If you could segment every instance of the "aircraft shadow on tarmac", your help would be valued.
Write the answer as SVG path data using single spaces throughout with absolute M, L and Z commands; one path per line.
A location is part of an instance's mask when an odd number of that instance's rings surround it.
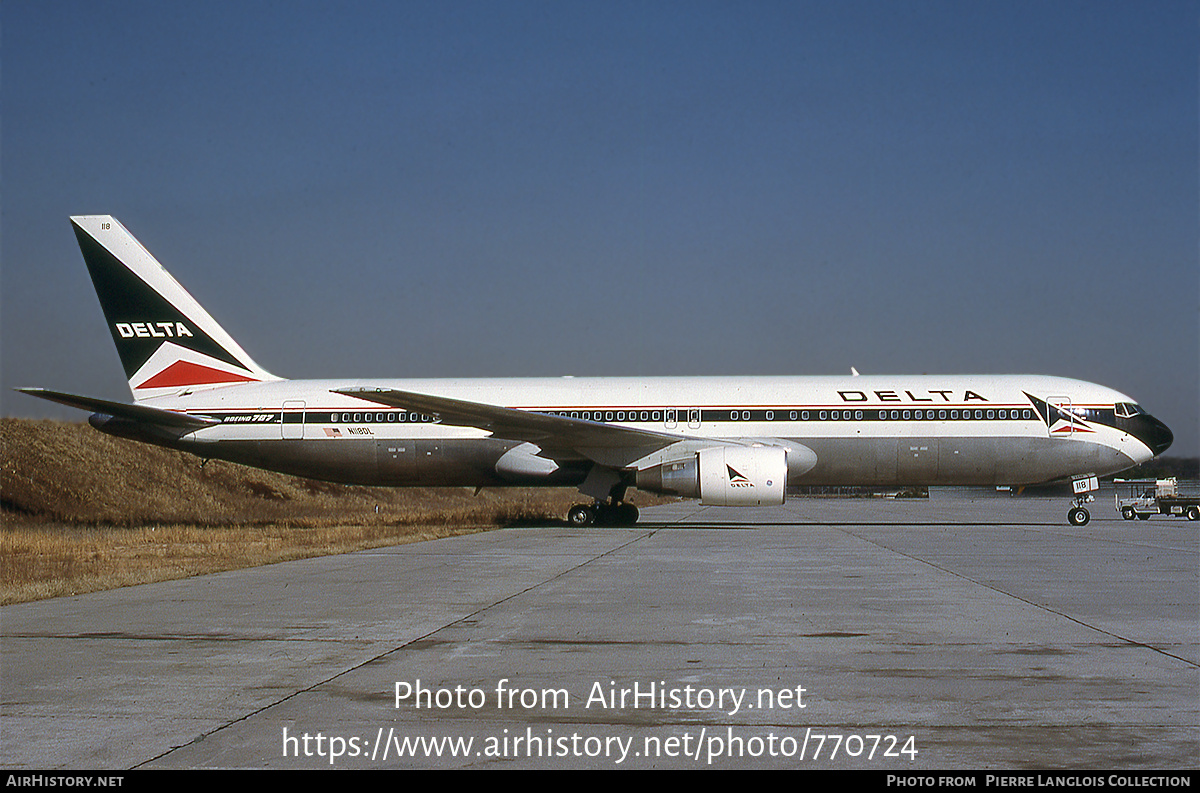
M 1012 528 L 1029 527 L 1049 527 L 1064 528 L 1060 521 L 1050 518 L 1043 521 L 962 520 L 949 521 L 941 520 L 911 520 L 805 521 L 758 521 L 750 523 L 705 521 L 695 522 L 667 522 L 641 521 L 633 525 L 594 526 L 584 527 L 586 531 L 620 530 L 626 531 L 693 530 L 747 530 L 788 527 L 798 528 L 884 526 L 905 527 L 1008 527 Z M 533 521 L 525 520 L 502 525 L 500 529 L 561 528 L 582 528 L 563 520 L 551 520 Z

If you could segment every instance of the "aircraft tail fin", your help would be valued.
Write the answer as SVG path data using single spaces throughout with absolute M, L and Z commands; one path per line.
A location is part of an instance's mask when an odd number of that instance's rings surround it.
M 192 388 L 206 388 L 281 379 L 257 365 L 202 307 L 114 217 L 103 215 L 70 218 L 135 400 L 168 395 Z

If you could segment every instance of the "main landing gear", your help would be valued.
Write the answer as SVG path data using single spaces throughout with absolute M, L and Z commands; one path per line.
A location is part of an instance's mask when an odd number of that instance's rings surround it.
M 631 526 L 637 523 L 639 515 L 637 507 L 624 500 L 626 492 L 632 483 L 628 475 L 624 476 L 613 470 L 595 466 L 585 481 L 578 487 L 581 493 L 595 500 L 593 504 L 577 504 L 570 508 L 567 517 L 569 523 L 573 526 Z
M 571 525 L 580 527 L 593 525 L 608 526 L 631 526 L 637 523 L 639 512 L 637 507 L 631 503 L 625 502 L 619 502 L 611 501 L 598 501 L 591 505 L 579 504 L 572 507 L 568 512 L 568 521 Z

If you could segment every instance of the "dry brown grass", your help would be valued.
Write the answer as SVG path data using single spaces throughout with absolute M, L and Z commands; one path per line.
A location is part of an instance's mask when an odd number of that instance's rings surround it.
M 441 526 L 347 526 L 304 528 L 272 526 L 200 527 L 191 526 L 121 527 L 82 527 L 57 524 L 6 523 L 0 544 L 3 568 L 0 572 L 0 603 L 11 603 L 81 593 L 272 563 L 429 539 L 482 530 L 490 526 L 461 527 Z
M 559 520 L 580 497 L 574 490 L 528 489 L 485 490 L 477 496 L 467 489 L 435 488 L 394 489 L 334 485 L 211 460 L 203 469 L 195 456 L 103 435 L 84 424 L 0 418 L 0 504 L 4 530 L 0 544 L 0 603 L 24 601 L 446 536 L 535 521 Z
M 193 455 L 104 435 L 84 424 L 0 418 L 0 504 L 7 516 L 22 516 L 77 525 L 138 526 L 168 524 L 212 526 L 280 524 L 291 527 L 313 527 L 346 524 L 457 524 L 501 523 L 544 513 L 543 501 L 571 504 L 569 492 L 533 489 L 484 491 L 478 496 L 462 488 L 390 488 L 345 486 L 273 473 L 216 460 L 204 464 Z

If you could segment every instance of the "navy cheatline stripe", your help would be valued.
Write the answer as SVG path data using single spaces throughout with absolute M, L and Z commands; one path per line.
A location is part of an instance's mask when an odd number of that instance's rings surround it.
M 1029 408 L 984 408 L 888 409 L 876 408 L 860 409 L 805 409 L 784 407 L 768 410 L 761 409 L 747 410 L 702 410 L 700 419 L 701 423 L 767 423 L 919 421 L 1043 421 L 1037 412 Z M 288 411 L 265 411 L 250 409 L 243 411 L 209 411 L 198 409 L 189 412 L 218 419 L 229 424 L 305 423 L 311 424 L 382 423 L 434 423 L 429 414 L 393 410 L 351 411 L 330 408 L 324 410 Z M 662 424 L 666 422 L 666 409 L 659 408 L 633 411 L 620 409 L 592 408 L 585 410 L 561 411 L 530 411 L 604 423 Z M 687 410 L 676 409 L 675 424 L 685 424 L 689 421 Z

